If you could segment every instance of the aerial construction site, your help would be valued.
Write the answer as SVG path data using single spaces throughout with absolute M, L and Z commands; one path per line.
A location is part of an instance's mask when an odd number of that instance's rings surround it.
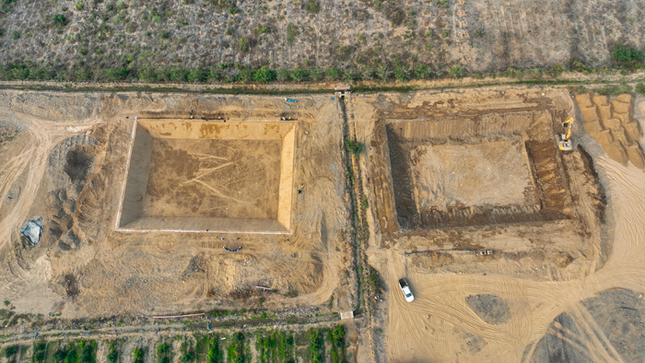
M 0 156 L 0 230 L 3 252 L 2 361 L 75 362 L 73 355 L 102 362 L 341 362 L 635 361 L 642 357 L 645 275 L 642 216 L 645 211 L 645 175 L 643 171 L 643 98 L 625 94 L 613 98 L 585 92 L 572 96 L 566 88 L 494 86 L 444 91 L 354 93 L 342 83 L 336 92 L 290 96 L 125 92 L 121 93 L 2 90 Z M 407 282 L 413 301 L 398 288 L 401 278 Z
M 643 0 L 551 1 L 503 0 L 0 0 L 0 363 L 566 363 L 645 362 L 645 29 Z

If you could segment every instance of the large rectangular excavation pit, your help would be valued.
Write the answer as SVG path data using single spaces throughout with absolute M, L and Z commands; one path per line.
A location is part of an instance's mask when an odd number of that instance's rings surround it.
M 183 120 L 140 120 L 135 121 L 132 143 L 116 228 L 120 231 L 232 232 L 257 233 L 290 233 L 296 122 L 218 122 Z
M 471 135 L 462 133 L 453 138 L 435 132 L 433 123 L 399 122 L 382 126 L 387 145 L 381 160 L 388 164 L 389 177 L 392 193 L 392 208 L 383 207 L 388 220 L 396 219 L 396 223 L 401 229 L 439 228 L 533 222 L 562 219 L 570 217 L 570 202 L 559 164 L 556 144 L 545 135 L 541 135 L 539 140 L 533 140 L 520 130 L 496 135 L 491 137 L 478 133 Z M 530 133 L 540 123 L 536 123 L 526 129 Z M 414 127 L 415 133 L 407 132 Z

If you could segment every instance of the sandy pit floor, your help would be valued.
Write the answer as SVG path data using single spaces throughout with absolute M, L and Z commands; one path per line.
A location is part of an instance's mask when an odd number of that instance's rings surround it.
M 522 142 L 498 141 L 473 145 L 420 145 L 410 151 L 414 192 L 418 209 L 438 208 L 444 210 L 455 205 L 475 206 L 490 205 L 525 205 L 532 195 L 527 195 L 527 189 L 534 189 L 528 158 Z M 471 192 L 478 189 L 478 193 Z
M 143 202 L 143 216 L 170 217 L 183 216 L 232 218 L 277 219 L 278 198 L 280 175 L 280 162 L 281 140 L 200 140 L 178 139 L 155 139 L 153 143 L 147 192 Z

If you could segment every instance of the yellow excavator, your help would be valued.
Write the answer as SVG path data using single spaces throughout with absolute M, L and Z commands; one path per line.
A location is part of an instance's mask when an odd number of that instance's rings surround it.
M 572 151 L 572 143 L 570 139 L 572 131 L 572 126 L 574 119 L 571 117 L 563 123 L 563 128 L 565 129 L 565 133 L 559 134 L 558 139 L 559 149 L 563 151 Z

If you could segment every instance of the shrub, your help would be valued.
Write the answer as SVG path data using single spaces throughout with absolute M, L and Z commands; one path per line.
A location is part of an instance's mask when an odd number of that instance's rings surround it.
M 345 329 L 343 325 L 339 325 L 330 332 L 329 331 L 328 339 L 331 344 L 330 354 L 332 363 L 340 363 L 346 361 L 345 352 L 345 339 L 344 341 L 345 333 Z
M 585 72 L 589 72 L 591 69 L 579 61 L 571 61 L 570 64 L 570 68 L 578 72 L 582 72 L 581 73 Z
M 251 83 L 253 80 L 254 72 L 251 70 L 247 70 L 249 69 L 240 71 L 239 78 L 242 82 L 247 83 Z
M 401 25 L 405 21 L 406 15 L 405 11 L 403 10 L 394 3 L 387 2 L 390 4 L 384 9 L 385 18 L 391 22 L 392 27 L 397 27 Z
M 361 73 L 362 79 L 367 81 L 376 79 L 375 78 L 375 70 L 373 67 L 369 66 L 364 66 Z
M 119 1 L 117 5 L 118 9 L 127 9 L 128 6 L 123 1 Z
M 309 12 L 315 14 L 319 13 L 320 11 L 320 5 L 318 1 L 312 0 L 307 0 L 304 5 L 305 9 Z
M 106 75 L 106 79 L 109 81 L 117 81 L 126 79 L 129 73 L 129 71 L 124 67 L 118 67 L 116 68 L 112 68 L 107 70 Z
M 616 96 L 620 94 L 627 93 L 631 93 L 633 88 L 629 85 L 625 83 L 622 83 L 614 86 L 606 86 L 595 90 L 598 94 Z
M 449 72 L 449 75 L 454 78 L 457 79 L 462 78 L 464 74 L 464 68 L 460 65 L 454 65 Z
M 323 79 L 324 77 L 324 72 L 320 69 L 316 67 L 313 67 L 308 70 L 309 78 L 313 81 L 319 81 Z
M 554 65 L 551 71 L 552 75 L 554 76 L 558 76 L 563 73 L 566 69 L 563 65 L 559 64 L 555 64 L 557 65 Z
M 323 337 L 320 331 L 310 328 L 308 335 L 310 342 L 309 350 L 308 351 L 310 359 L 312 363 L 321 363 L 325 362 L 324 352 L 325 350 Z
M 78 354 L 76 350 L 72 348 L 68 350 L 66 355 L 64 358 L 63 362 L 66 363 L 77 363 L 78 361 Z
M 397 66 L 395 70 L 395 76 L 398 81 L 403 82 L 408 82 L 410 79 L 410 73 L 408 68 L 404 66 Z
M 75 71 L 73 75 L 74 79 L 82 81 L 92 80 L 93 74 L 91 70 L 87 68 L 80 68 Z
M 184 343 L 183 345 L 182 343 L 182 348 L 184 351 L 180 361 L 183 363 L 187 363 L 191 362 L 195 360 L 196 356 L 194 349 L 192 347 L 188 346 Z
M 450 1 L 448 0 L 436 0 L 435 3 L 438 7 L 446 9 L 450 7 Z
M 326 73 L 325 71 L 326 78 L 330 79 L 331 80 L 335 80 L 339 79 L 341 74 L 339 70 L 335 67 L 332 66 L 332 67 L 327 68 Z
M 416 79 L 428 79 L 432 78 L 433 73 L 431 67 L 427 65 L 423 64 L 420 64 L 415 66 L 414 71 L 414 75 Z
M 263 67 L 258 68 L 253 75 L 253 80 L 256 82 L 267 83 L 275 79 L 276 77 L 276 73 L 272 71 L 267 67 L 265 66 L 261 66 Z
M 114 343 L 112 343 L 109 348 L 110 351 L 109 352 L 106 358 L 109 363 L 116 363 L 118 359 L 118 352 Z
M 345 140 L 345 145 L 348 151 L 352 154 L 358 156 L 364 149 L 364 144 L 359 142 L 350 140 Z
M 481 29 L 476 29 L 473 33 L 473 37 L 476 38 L 483 38 L 485 34 L 484 30 L 480 28 Z
M 64 361 L 66 356 L 67 356 L 67 350 L 65 349 L 58 349 L 53 355 L 53 361 L 56 362 L 62 362 Z
M 344 70 L 343 69 L 342 78 L 345 82 L 346 82 L 350 83 L 357 80 L 360 80 L 360 75 L 356 74 L 350 69 L 349 68 Z
M 187 75 L 187 81 L 193 83 L 198 83 L 203 82 L 207 79 L 207 75 L 205 71 L 199 68 L 194 68 L 196 69 L 191 69 Z
M 291 77 L 293 81 L 298 82 L 305 80 L 307 77 L 306 70 L 300 67 L 295 67 L 291 72 Z
M 160 37 L 163 39 L 168 39 L 170 34 L 170 32 L 168 31 L 163 31 L 160 33 Z
M 81 350 L 81 355 L 79 363 L 94 363 L 95 361 L 95 345 L 96 343 L 92 341 L 84 341 L 80 344 Z
M 56 75 L 55 71 L 47 69 L 48 68 L 42 67 L 38 68 L 34 67 L 35 68 L 30 69 L 28 79 L 35 80 L 49 80 L 54 79 Z
M 12 37 L 15 41 L 16 40 L 20 39 L 21 35 L 19 32 L 15 31 L 13 32 L 12 33 Z
M 66 17 L 62 14 L 56 14 L 52 17 L 52 21 L 57 25 L 64 26 L 66 25 L 68 21 Z
M 645 84 L 641 83 L 638 83 L 635 88 L 636 92 L 640 94 L 645 95 Z
M 183 82 L 187 80 L 187 76 L 188 72 L 185 69 L 174 67 L 172 68 L 171 68 L 168 74 L 168 79 L 173 82 Z
M 621 46 L 612 53 L 612 57 L 616 60 L 620 62 L 638 62 L 642 61 L 644 56 L 644 52 L 634 49 L 629 48 L 624 46 Z
M 378 66 L 377 73 L 378 77 L 383 81 L 387 81 L 390 77 L 391 79 L 392 72 L 390 68 L 387 64 L 383 63 Z
M 1 38 L 4 34 L 4 29 L 0 28 L 0 36 Z
M 287 70 L 283 68 L 279 68 L 277 72 L 277 80 L 281 82 L 285 82 L 289 80 L 290 78 L 290 72 Z
M 240 51 L 245 52 L 249 50 L 249 46 L 248 42 L 243 39 L 245 38 L 240 38 L 239 49 Z
M 12 357 L 18 353 L 19 347 L 16 345 L 15 345 L 5 348 L 4 354 L 5 352 L 5 357 L 8 359 Z
M 144 354 L 143 350 L 139 349 L 134 349 L 133 355 L 134 353 L 134 358 L 133 363 L 143 363 L 144 361 Z
M 166 354 L 170 352 L 170 347 L 168 344 L 164 343 L 162 343 L 157 349 L 157 353 L 160 355 Z
M 288 45 L 292 45 L 295 41 L 299 35 L 299 31 L 296 25 L 292 24 L 289 24 L 287 28 L 287 35 L 286 40 Z
M 153 82 L 157 81 L 157 75 L 154 69 L 152 68 L 148 65 L 147 65 L 139 71 L 139 78 L 141 81 L 148 82 Z
M 208 358 L 207 363 L 217 363 L 221 362 L 223 357 L 222 353 L 219 348 L 217 339 L 212 339 L 210 348 L 208 352 Z

